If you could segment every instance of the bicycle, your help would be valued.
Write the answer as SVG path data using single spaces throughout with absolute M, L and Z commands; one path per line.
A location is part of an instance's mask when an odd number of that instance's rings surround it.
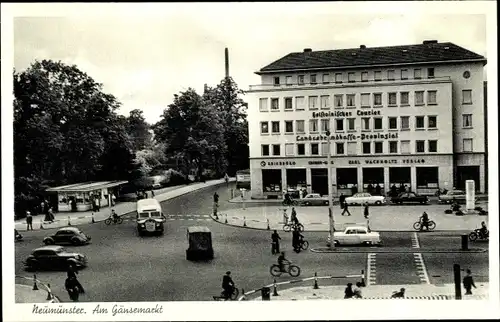
M 299 224 L 291 223 L 285 223 L 283 227 L 283 229 L 285 232 L 289 232 L 298 228 L 299 231 L 302 232 L 304 231 L 304 226 L 302 224 L 298 223 Z
M 216 301 L 236 300 L 239 294 L 239 290 L 237 287 L 233 287 L 233 289 L 232 293 L 229 298 L 226 298 L 225 293 L 226 292 L 222 291 L 220 296 L 213 296 L 213 299 Z
M 300 239 L 299 244 L 300 249 L 305 250 L 307 250 L 309 246 L 309 244 L 307 240 L 301 240 Z
M 422 221 L 418 221 L 413 224 L 413 228 L 418 231 L 423 230 L 422 223 Z M 430 231 L 434 230 L 436 226 L 436 223 L 434 221 L 430 220 L 429 222 L 428 220 L 427 230 Z
M 113 221 L 114 224 L 121 224 L 123 223 L 123 219 L 119 216 L 116 218 L 112 218 L 114 217 L 110 216 L 104 221 L 106 225 L 110 225 Z
M 291 276 L 293 277 L 297 277 L 300 275 L 301 269 L 296 265 L 294 265 L 290 263 L 286 263 L 285 265 L 284 263 L 284 269 L 283 271 L 281 270 L 279 265 L 277 264 L 273 264 L 270 268 L 270 272 L 272 276 L 277 277 L 281 276 L 282 273 L 287 273 Z

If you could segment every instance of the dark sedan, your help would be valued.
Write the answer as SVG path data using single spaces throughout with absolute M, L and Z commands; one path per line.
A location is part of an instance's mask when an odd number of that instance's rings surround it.
M 60 229 L 53 235 L 44 238 L 43 242 L 47 245 L 62 244 L 80 245 L 84 245 L 90 243 L 91 237 L 85 234 L 79 229 L 75 227 L 66 227 Z
M 46 246 L 35 249 L 28 257 L 25 262 L 26 269 L 29 270 L 52 269 L 67 269 L 70 263 L 78 268 L 82 268 L 87 266 L 87 259 L 84 254 L 68 252 L 63 246 Z
M 411 192 L 404 192 L 406 193 L 401 193 L 396 197 L 391 198 L 391 202 L 395 204 L 412 203 L 416 203 L 425 204 L 429 201 L 427 196 L 421 195 Z

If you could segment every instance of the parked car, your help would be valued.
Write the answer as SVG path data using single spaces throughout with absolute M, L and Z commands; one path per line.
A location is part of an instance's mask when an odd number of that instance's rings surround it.
M 465 203 L 466 201 L 466 195 L 465 191 L 461 190 L 451 190 L 444 194 L 440 195 L 439 198 L 439 202 L 441 203 L 445 203 L 449 204 L 454 202 L 455 201 L 459 203 Z M 477 197 L 475 200 L 478 201 Z
M 357 245 L 361 244 L 370 245 L 380 245 L 381 243 L 380 235 L 378 232 L 374 232 L 370 231 L 367 227 L 361 226 L 350 226 L 345 228 L 344 232 L 334 232 L 333 236 L 333 240 L 336 245 Z
M 308 206 L 319 206 L 328 205 L 329 203 L 328 198 L 329 197 L 325 196 L 324 197 L 317 193 L 309 193 L 311 194 L 307 194 L 304 198 L 297 200 L 299 201 L 299 205 Z
M 82 268 L 87 266 L 87 259 L 85 255 L 78 253 L 68 252 L 63 246 L 44 246 L 36 249 L 29 255 L 25 261 L 25 266 L 27 270 L 54 269 L 67 269 L 70 262 L 78 268 Z
M 46 245 L 52 245 L 56 244 L 58 245 L 63 244 L 80 245 L 84 245 L 90 243 L 91 237 L 82 232 L 79 228 L 75 227 L 65 227 L 60 229 L 53 235 L 44 238 L 42 242 Z
M 396 197 L 391 198 L 391 202 L 395 204 L 412 203 L 416 203 L 425 204 L 429 201 L 427 196 L 421 195 L 411 192 L 403 192 L 405 193 L 401 193 Z
M 365 193 L 364 192 L 360 193 L 357 193 L 352 196 L 345 199 L 345 202 L 349 205 L 361 205 L 366 203 L 371 204 L 380 205 L 386 203 L 386 198 L 383 196 L 373 196 L 369 193 Z

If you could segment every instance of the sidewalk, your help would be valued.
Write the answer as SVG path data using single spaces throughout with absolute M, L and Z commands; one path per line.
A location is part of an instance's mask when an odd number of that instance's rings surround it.
M 470 231 L 480 227 L 481 221 L 485 221 L 488 226 L 488 216 L 481 216 L 476 213 L 462 216 L 457 216 L 453 214 L 445 214 L 444 210 L 449 209 L 449 205 L 405 206 L 392 205 L 388 206 L 370 206 L 369 227 L 375 231 L 414 231 L 413 226 L 425 210 L 429 215 L 430 219 L 436 223 L 435 231 L 463 230 Z M 223 224 L 241 227 L 266 230 L 269 224 L 269 229 L 283 230 L 283 210 L 286 209 L 287 216 L 290 217 L 291 207 L 276 206 L 252 207 L 247 207 L 239 209 L 233 209 L 219 212 L 218 221 L 212 215 L 213 219 Z M 329 231 L 328 207 L 295 207 L 299 221 L 304 225 L 305 231 Z M 341 216 L 341 209 L 335 205 L 333 209 L 336 230 L 343 230 L 346 225 L 367 224 L 367 220 L 363 217 L 363 207 L 349 207 L 352 216 Z M 480 204 L 484 209 L 488 205 Z
M 405 299 L 420 300 L 455 300 L 455 295 L 454 284 L 444 284 L 440 285 L 424 284 L 408 285 L 372 285 L 361 288 L 363 299 L 389 299 L 394 291 L 398 291 L 402 288 L 405 288 Z M 321 283 L 328 283 L 322 280 L 318 280 L 319 289 L 313 289 L 314 281 L 310 280 L 304 283 L 309 283 L 309 286 L 303 286 L 284 289 L 277 288 L 278 296 L 272 296 L 273 292 L 273 286 L 270 286 L 271 290 L 271 301 L 276 300 L 337 300 L 344 299 L 344 295 L 345 285 L 326 286 L 322 286 Z M 472 290 L 473 295 L 464 295 L 465 291 L 462 286 L 462 300 L 488 300 L 489 296 L 489 283 L 476 283 L 477 288 Z M 246 298 L 248 299 L 261 300 L 260 289 Z M 392 299 L 396 301 L 402 299 Z M 354 284 L 355 280 L 350 282 Z M 251 292 L 244 292 L 247 294 Z
M 33 216 L 33 228 L 38 231 L 42 225 L 44 229 L 50 229 L 68 226 L 68 222 L 72 225 L 88 224 L 92 222 L 92 216 L 95 222 L 103 221 L 108 218 L 111 212 L 111 208 L 106 207 L 97 212 L 88 211 L 84 212 L 60 212 L 55 214 L 55 221 L 51 223 L 43 221 L 44 219 L 44 215 Z M 211 180 L 204 183 L 194 183 L 187 185 L 176 186 L 155 190 L 155 196 L 154 198 L 161 202 L 192 192 L 213 186 L 226 183 L 224 179 L 219 179 L 215 180 Z M 117 214 L 121 215 L 121 216 L 136 210 L 136 202 L 121 202 L 112 207 Z M 26 219 L 15 220 L 15 228 L 19 231 L 27 231 Z M 235 178 L 230 178 L 230 182 L 235 181 Z
M 16 274 L 15 281 L 15 303 L 56 303 L 60 302 L 60 299 L 52 293 L 49 286 L 43 283 L 37 279 L 36 285 L 36 289 L 34 289 L 34 279 L 29 277 L 17 276 Z

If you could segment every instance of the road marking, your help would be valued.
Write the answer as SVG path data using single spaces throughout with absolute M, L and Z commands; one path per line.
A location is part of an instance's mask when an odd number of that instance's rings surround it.
M 375 285 L 376 283 L 376 253 L 369 253 L 367 256 L 367 268 L 366 275 L 367 285 Z
M 430 282 L 426 267 L 421 253 L 413 253 L 414 257 L 415 264 L 417 269 L 417 273 L 420 279 L 421 283 L 426 284 L 430 284 Z
M 420 248 L 420 246 L 417 232 L 414 232 L 412 236 L 412 248 Z

